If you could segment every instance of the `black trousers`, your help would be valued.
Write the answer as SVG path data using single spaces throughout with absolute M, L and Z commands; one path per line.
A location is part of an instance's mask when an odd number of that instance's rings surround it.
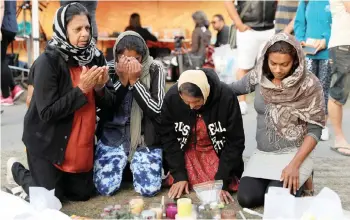
M 17 162 L 12 167 L 12 172 L 15 182 L 23 188 L 25 192 L 29 195 L 29 187 L 34 186 L 40 187 L 44 187 L 49 190 L 55 189 L 55 196 L 62 201 L 68 200 L 75 201 L 85 201 L 92 197 L 95 193 L 95 189 L 93 183 L 93 175 L 92 170 L 87 173 L 70 173 L 64 172 L 55 167 L 51 162 L 47 160 L 40 157 L 35 156 L 27 152 L 27 158 L 29 167 L 29 171 L 21 164 Z
M 16 33 L 11 32 L 1 29 L 2 34 L 1 47 L 1 90 L 3 98 L 6 98 L 10 96 L 10 91 L 14 90 L 15 85 L 12 74 L 11 70 L 8 65 L 8 63 L 6 59 L 6 54 L 7 48 L 14 39 L 16 34 Z
M 239 203 L 242 207 L 248 208 L 252 208 L 257 207 L 264 205 L 264 198 L 266 192 L 267 194 L 269 187 L 283 187 L 283 182 L 275 180 L 262 179 L 258 178 L 248 177 L 244 177 L 242 178 L 241 178 L 237 196 L 237 199 Z M 304 187 L 302 187 L 304 186 L 300 187 L 295 196 L 300 197 Z

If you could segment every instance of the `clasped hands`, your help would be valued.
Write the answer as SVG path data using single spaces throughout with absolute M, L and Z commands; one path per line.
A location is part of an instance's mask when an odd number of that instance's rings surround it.
M 102 89 L 109 79 L 108 70 L 108 66 L 104 66 L 100 67 L 94 66 L 89 69 L 83 65 L 82 70 L 82 71 L 80 75 L 80 80 L 78 86 L 81 90 L 82 92 L 86 94 L 87 93 L 93 89 L 98 90 Z
M 122 85 L 125 86 L 129 85 L 132 86 L 136 83 L 139 78 L 141 74 L 142 66 L 139 61 L 135 58 L 133 57 L 129 57 L 122 55 L 116 64 L 116 73 L 119 77 L 119 79 Z

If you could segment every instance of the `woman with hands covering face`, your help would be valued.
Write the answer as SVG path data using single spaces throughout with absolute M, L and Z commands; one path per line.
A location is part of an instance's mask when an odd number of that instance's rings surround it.
M 123 179 L 123 173 L 131 170 L 133 178 L 133 184 L 136 192 L 144 196 L 153 196 L 160 191 L 162 180 L 162 152 L 159 139 L 156 132 L 156 128 L 160 122 L 160 112 L 164 96 L 165 76 L 162 66 L 154 61 L 149 55 L 149 51 L 145 42 L 140 35 L 132 31 L 126 31 L 117 38 L 114 48 L 114 55 L 115 59 L 109 63 L 109 72 L 113 81 L 113 86 L 110 88 L 114 95 L 105 97 L 107 105 L 100 109 L 102 117 L 99 123 L 97 132 L 98 142 L 95 154 L 94 169 L 94 184 L 99 193 L 103 195 L 112 195 L 118 191 L 122 181 L 128 181 L 128 179 Z M 130 165 L 130 170 L 125 168 Z
M 91 39 L 92 30 L 90 17 L 85 7 L 78 3 L 71 3 L 58 9 L 55 16 L 53 28 L 54 34 L 45 51 L 37 59 L 32 66 L 30 72 L 30 81 L 32 86 L 29 107 L 24 119 L 23 141 L 27 150 L 27 158 L 30 171 L 26 169 L 12 157 L 8 163 L 9 181 L 13 180 L 22 187 L 27 195 L 30 186 L 44 187 L 49 190 L 55 189 L 55 194 L 59 199 L 78 200 L 88 200 L 94 192 L 92 177 L 94 142 L 96 118 L 96 107 L 103 105 L 104 97 L 111 94 L 104 85 L 109 81 L 108 68 L 102 53 L 96 48 L 94 43 Z
M 136 58 L 132 56 L 130 57 L 123 55 L 121 55 L 118 63 L 116 63 L 117 68 L 117 72 L 116 72 L 120 79 L 121 83 L 125 86 L 129 85 L 133 86 L 139 78 L 141 73 L 142 67 L 142 66 L 139 60 L 141 58 L 136 59 Z M 131 53 L 132 55 L 132 52 L 128 52 Z

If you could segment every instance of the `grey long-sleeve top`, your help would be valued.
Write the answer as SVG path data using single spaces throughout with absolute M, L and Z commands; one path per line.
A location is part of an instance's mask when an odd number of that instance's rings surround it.
M 258 84 L 252 87 L 251 88 L 247 87 L 248 83 L 247 81 L 249 80 L 248 75 L 247 75 L 240 80 L 233 83 L 231 87 L 233 91 L 237 96 L 247 94 L 251 92 L 255 91 L 254 107 L 257 113 L 257 127 L 256 134 L 257 148 L 262 151 L 271 152 L 276 151 L 277 146 L 272 146 L 267 135 L 267 130 L 265 120 L 265 111 L 266 105 L 265 105 L 263 97 L 260 92 L 260 85 Z M 307 126 L 307 135 L 312 137 L 318 142 L 321 136 L 322 131 L 322 127 L 317 125 L 308 123 Z M 286 140 L 282 139 L 284 145 L 292 145 L 291 141 Z

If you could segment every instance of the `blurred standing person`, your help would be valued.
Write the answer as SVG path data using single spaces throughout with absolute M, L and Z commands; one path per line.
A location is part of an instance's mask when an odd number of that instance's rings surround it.
M 78 2 L 84 6 L 87 10 L 89 13 L 91 18 L 91 22 L 93 31 L 93 35 L 92 36 L 95 40 L 97 43 L 98 35 L 98 30 L 96 20 L 96 10 L 98 2 L 97 0 L 81 1 L 72 1 L 60 0 L 60 4 L 61 6 L 65 6 L 69 4 L 70 3 L 74 2 Z
M 236 6 L 233 1 L 226 1 L 225 5 L 229 15 L 233 21 L 237 29 L 237 36 L 238 62 L 237 60 L 238 66 L 237 79 L 239 80 L 247 74 L 249 70 L 253 68 L 264 43 L 268 41 L 275 33 L 274 28 L 274 24 L 276 9 L 276 1 L 238 1 Z M 246 115 L 247 111 L 246 96 L 244 95 L 239 97 L 241 113 Z
M 192 69 L 199 68 L 201 68 L 205 62 L 207 48 L 210 44 L 211 37 L 211 33 L 208 28 L 209 28 L 209 22 L 206 15 L 203 11 L 196 11 L 196 12 L 192 14 L 192 18 L 195 24 L 195 28 L 192 33 L 191 48 L 189 49 L 183 49 L 182 53 L 188 53 L 190 58 L 192 62 Z M 188 63 L 186 62 L 187 58 L 186 60 L 185 58 L 185 66 L 189 67 Z
M 300 0 L 296 15 L 294 26 L 295 35 L 298 41 L 301 42 L 302 46 L 310 46 L 316 48 L 316 54 L 307 54 L 306 59 L 307 69 L 318 77 L 322 85 L 324 93 L 325 103 L 328 103 L 329 90 L 331 78 L 331 68 L 329 58 L 329 50 L 327 49 L 329 40 L 330 39 L 332 18 L 330 11 L 329 1 Z M 325 141 L 329 139 L 329 132 L 326 126 L 322 131 L 321 140 Z M 326 120 L 327 122 L 328 110 L 327 105 L 325 106 L 326 116 Z
M 282 31 L 286 33 L 291 34 L 294 32 L 294 20 L 298 6 L 298 1 L 282 0 L 278 0 L 276 13 L 275 18 L 275 32 L 278 33 Z
M 129 24 L 130 25 L 125 28 L 125 31 L 133 31 L 139 34 L 146 42 L 149 41 L 154 41 L 154 42 L 158 41 L 156 37 L 149 32 L 148 29 L 142 27 L 141 23 L 141 19 L 139 14 L 137 13 L 133 13 L 130 17 Z
M 15 100 L 19 98 L 23 94 L 24 90 L 22 88 L 15 84 L 12 74 L 11 70 L 8 65 L 6 58 L 6 53 L 8 45 L 14 40 L 18 29 L 16 14 L 16 1 L 10 1 L 0 0 L 0 21 L 1 31 L 0 35 L 1 43 L 1 99 L 1 105 L 8 106 L 13 105 Z
M 228 44 L 229 36 L 229 27 L 225 24 L 224 17 L 220 14 L 215 14 L 211 23 L 213 27 L 213 29 L 217 31 L 217 35 L 216 40 L 215 47 L 218 47 L 222 45 Z
M 332 69 L 332 79 L 330 89 L 330 98 L 328 102 L 329 115 L 335 134 L 335 142 L 331 149 L 335 150 L 339 153 L 346 156 L 350 156 L 350 146 L 345 137 L 342 127 L 343 106 L 346 102 L 348 98 L 350 90 L 350 30 L 349 26 L 350 20 L 350 2 L 341 0 L 330 0 L 330 6 L 332 17 L 332 24 L 331 35 L 329 43 L 330 54 Z

